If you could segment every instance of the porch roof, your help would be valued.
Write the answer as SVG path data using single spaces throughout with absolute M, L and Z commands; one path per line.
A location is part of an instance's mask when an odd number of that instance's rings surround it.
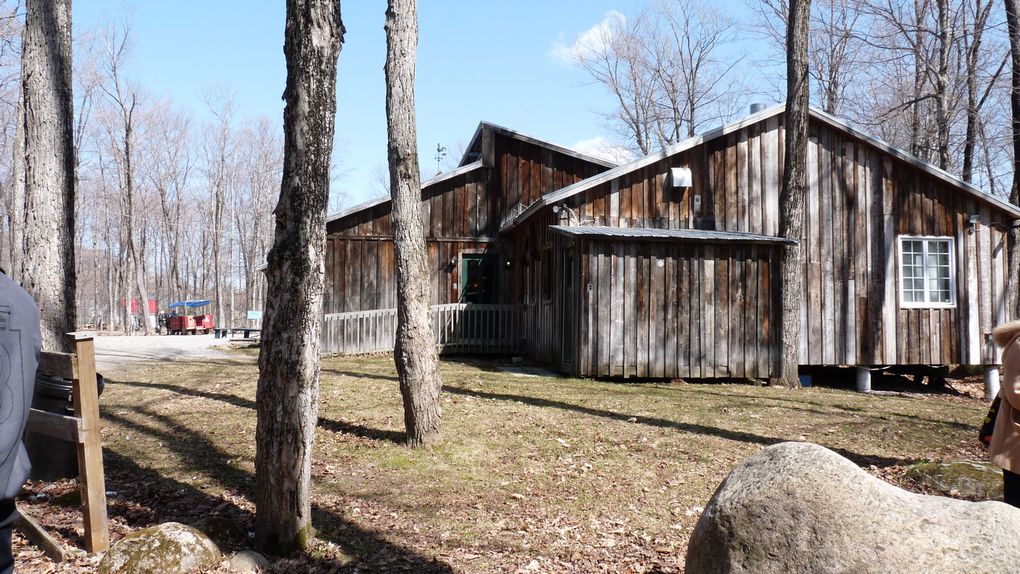
M 763 235 L 743 232 L 689 229 L 627 228 L 604 226 L 574 226 L 554 225 L 549 228 L 558 233 L 575 237 L 591 237 L 624 240 L 689 241 L 723 243 L 747 243 L 789 245 L 797 244 L 797 241 L 777 236 Z

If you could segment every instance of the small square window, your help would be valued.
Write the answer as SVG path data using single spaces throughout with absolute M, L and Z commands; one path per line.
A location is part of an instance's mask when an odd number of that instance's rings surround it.
M 901 303 L 903 307 L 955 307 L 955 270 L 953 256 L 953 237 L 900 237 L 900 257 Z

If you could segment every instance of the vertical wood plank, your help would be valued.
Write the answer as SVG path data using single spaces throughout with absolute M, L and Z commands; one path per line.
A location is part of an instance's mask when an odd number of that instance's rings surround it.
M 79 430 L 79 441 L 77 446 L 80 487 L 83 506 L 85 541 L 86 550 L 91 553 L 103 552 L 109 548 L 109 533 L 107 519 L 107 506 L 100 426 L 100 418 L 94 354 L 94 340 L 90 337 L 73 340 L 78 378 L 73 379 L 72 397 L 75 416 L 81 419 Z
M 695 258 L 692 263 L 700 266 L 704 271 L 703 279 L 698 283 L 692 282 L 691 289 L 692 293 L 704 297 L 699 305 L 692 307 L 691 312 L 703 315 L 703 321 L 700 326 L 692 326 L 691 337 L 701 342 L 699 346 L 705 367 L 702 371 L 702 377 L 719 377 L 716 366 L 723 361 L 717 354 L 719 350 L 718 336 L 715 321 L 718 296 L 717 291 L 715 247 L 710 244 L 699 248 L 701 260 Z

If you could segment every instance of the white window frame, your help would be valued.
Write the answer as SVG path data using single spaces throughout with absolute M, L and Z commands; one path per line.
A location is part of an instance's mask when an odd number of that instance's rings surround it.
M 897 240 L 898 259 L 897 264 L 897 273 L 899 277 L 899 296 L 901 308 L 955 308 L 957 304 L 957 286 L 955 252 L 955 238 L 951 236 L 907 235 L 900 235 Z M 904 296 L 905 290 L 903 247 L 905 241 L 921 241 L 923 246 L 922 257 L 926 262 L 928 254 L 928 245 L 930 241 L 948 242 L 949 268 L 949 292 L 950 298 L 949 302 L 934 302 L 926 301 L 920 302 L 906 301 Z M 929 279 L 926 275 L 923 280 L 925 299 L 930 298 L 929 285 Z M 928 267 L 922 264 L 922 270 L 926 272 Z

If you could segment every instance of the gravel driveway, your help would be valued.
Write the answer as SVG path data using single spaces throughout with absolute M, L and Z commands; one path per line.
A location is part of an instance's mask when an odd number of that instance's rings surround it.
M 95 352 L 98 369 L 114 367 L 129 361 L 157 361 L 190 360 L 205 358 L 221 358 L 229 355 L 216 347 L 228 344 L 229 339 L 215 339 L 213 334 L 205 335 L 104 336 L 98 334 L 95 338 Z

